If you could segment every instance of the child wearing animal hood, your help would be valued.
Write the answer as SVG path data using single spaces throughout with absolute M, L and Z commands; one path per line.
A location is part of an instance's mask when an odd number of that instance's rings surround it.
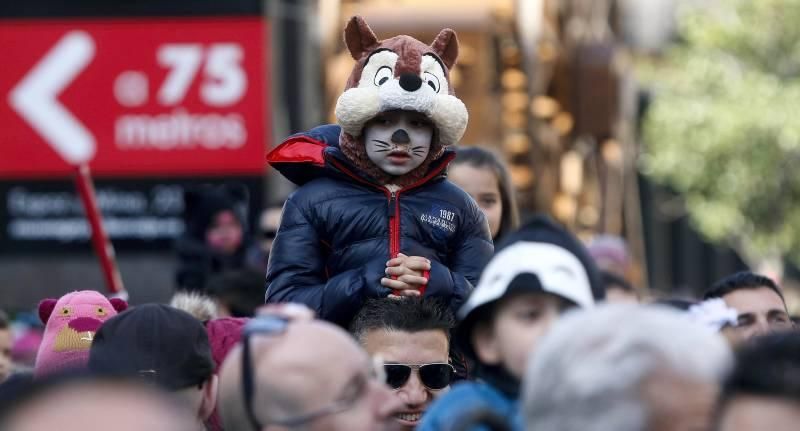
M 493 250 L 486 219 L 469 195 L 445 179 L 447 165 L 455 157 L 451 147 L 458 142 L 467 127 L 467 109 L 454 95 L 447 76 L 458 55 L 458 41 L 452 29 L 442 30 L 430 46 L 405 35 L 380 41 L 361 17 L 353 17 L 345 28 L 345 42 L 356 63 L 336 107 L 337 125 L 322 126 L 289 138 L 267 156 L 270 164 L 300 187 L 287 199 L 267 270 L 267 302 L 299 302 L 308 305 L 323 318 L 346 326 L 366 299 L 390 296 L 429 296 L 443 299 L 455 310 L 464 302 Z
M 483 272 L 480 282 L 466 303 L 458 312 L 459 321 L 454 336 L 454 343 L 469 357 L 476 362 L 477 381 L 460 383 L 434 402 L 423 416 L 417 431 L 466 430 L 485 429 L 469 425 L 474 423 L 474 414 L 487 415 L 509 421 L 512 430 L 523 430 L 518 408 L 519 390 L 528 356 L 534 354 L 536 345 L 560 315 L 571 309 L 593 307 L 595 302 L 604 298 L 604 290 L 597 270 L 588 252 L 576 237 L 544 216 L 537 216 L 506 238 Z

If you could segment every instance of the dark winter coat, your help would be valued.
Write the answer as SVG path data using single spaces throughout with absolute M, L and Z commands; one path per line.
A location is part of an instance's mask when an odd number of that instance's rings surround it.
M 273 245 L 267 273 L 267 302 L 301 302 L 314 309 L 320 317 L 345 326 L 367 298 L 387 297 L 392 291 L 380 284 L 388 260 L 401 252 L 409 256 L 422 256 L 431 260 L 432 266 L 424 295 L 444 299 L 454 311 L 464 302 L 494 250 L 485 217 L 472 199 L 458 187 L 445 179 L 447 165 L 455 155 L 449 150 L 432 164 L 428 175 L 418 182 L 393 193 L 356 171 L 338 147 L 340 128 L 330 124 L 290 138 L 268 155 L 269 162 L 290 180 L 301 186 L 285 203 L 281 225 Z

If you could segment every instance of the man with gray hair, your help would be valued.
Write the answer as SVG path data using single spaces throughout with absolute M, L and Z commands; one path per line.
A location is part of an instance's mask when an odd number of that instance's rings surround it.
M 693 429 L 710 429 L 712 413 L 720 382 L 732 364 L 731 352 L 723 338 L 709 329 L 690 320 L 685 314 L 657 306 L 609 305 L 598 309 L 574 313 L 565 317 L 553 327 L 529 362 L 524 384 L 523 407 L 527 429 L 538 431 L 673 431 Z

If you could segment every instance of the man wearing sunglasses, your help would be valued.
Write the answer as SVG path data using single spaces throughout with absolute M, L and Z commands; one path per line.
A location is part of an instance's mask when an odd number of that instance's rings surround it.
M 449 362 L 449 331 L 454 323 L 454 319 L 446 307 L 429 298 L 408 297 L 395 299 L 387 298 L 369 300 L 356 316 L 351 324 L 351 331 L 368 353 L 383 358 L 387 384 L 393 389 L 396 396 L 403 404 L 403 408 L 393 416 L 405 431 L 416 427 L 429 404 L 437 397 L 448 389 L 454 374 L 454 368 Z
M 272 431 L 293 429 L 339 431 L 359 431 L 393 429 L 392 417 L 401 406 L 383 382 L 382 369 L 341 329 L 329 323 L 313 320 L 292 321 L 276 315 L 255 317 L 244 329 L 242 343 L 231 353 L 223 364 L 220 380 L 220 413 L 226 431 Z

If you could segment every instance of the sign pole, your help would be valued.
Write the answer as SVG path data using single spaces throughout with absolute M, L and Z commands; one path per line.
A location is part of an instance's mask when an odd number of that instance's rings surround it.
M 102 224 L 102 217 L 97 204 L 94 186 L 88 164 L 83 163 L 76 166 L 77 174 L 75 178 L 76 185 L 88 220 L 90 224 L 92 244 L 101 265 L 106 285 L 112 295 L 127 299 L 127 293 L 124 288 L 116 262 L 114 248 L 105 231 Z

